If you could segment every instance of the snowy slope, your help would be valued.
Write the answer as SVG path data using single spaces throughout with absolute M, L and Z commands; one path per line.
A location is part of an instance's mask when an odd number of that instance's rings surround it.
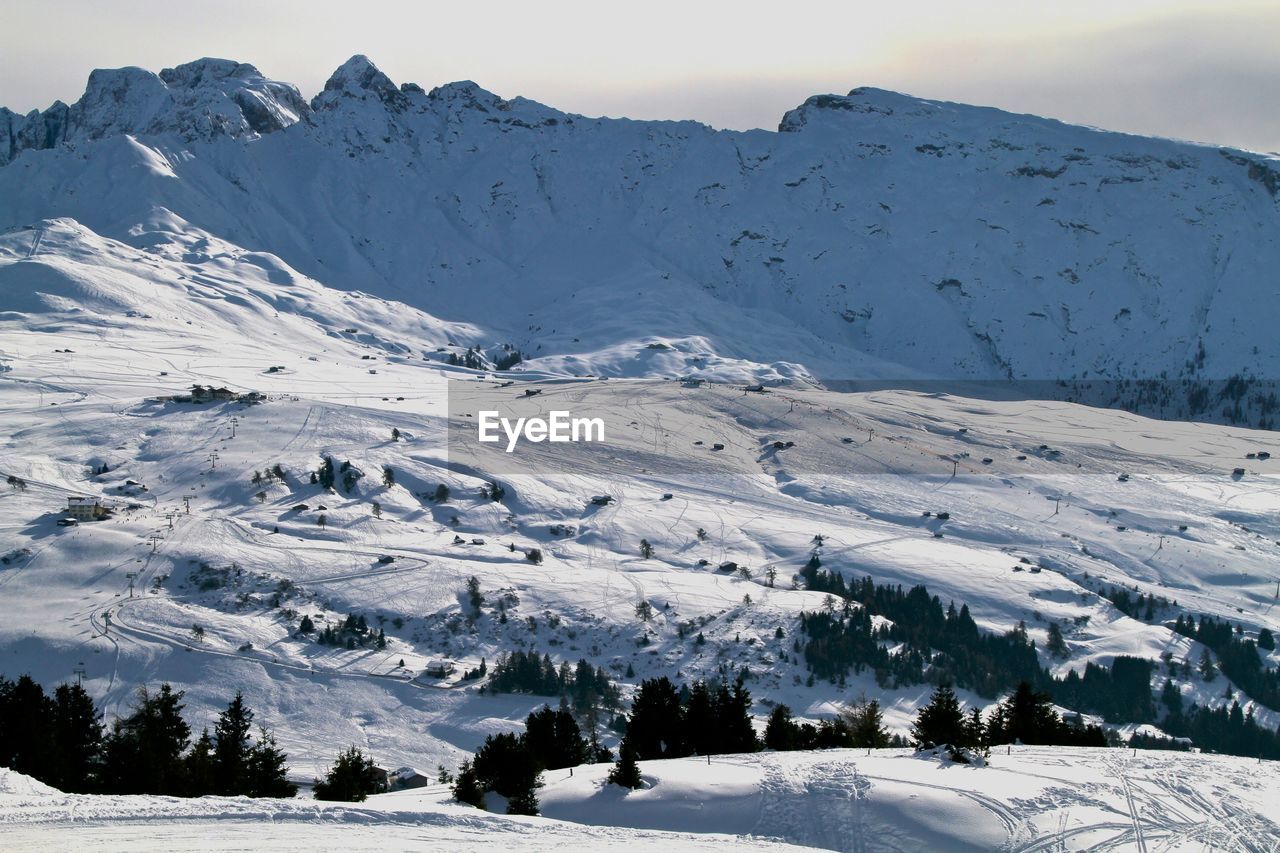
M 62 220 L 0 239 L 0 418 L 6 426 L 0 470 L 28 484 L 1 492 L 0 645 L 19 670 L 55 683 L 84 662 L 89 686 L 111 715 L 125 708 L 136 683 L 169 679 L 189 690 L 193 711 L 209 720 L 233 682 L 280 732 L 299 778 L 309 779 L 342 743 L 363 742 L 391 765 L 453 765 L 488 733 L 512 727 L 541 699 L 477 696 L 474 689 L 409 680 L 431 657 L 447 656 L 469 667 L 518 646 L 593 661 L 616 674 L 714 676 L 725 666 L 751 668 L 758 714 L 777 701 L 818 717 L 862 692 L 881 696 L 890 723 L 903 731 L 928 686 L 882 691 L 864 674 L 841 693 L 825 683 L 804 687 L 804 666 L 790 653 L 798 612 L 822 607 L 824 596 L 791 587 L 821 533 L 825 566 L 885 582 L 928 585 L 934 594 L 967 604 L 982 627 L 1004 632 L 1023 619 L 1042 648 L 1050 620 L 1064 624 L 1071 657 L 1044 661 L 1058 672 L 1125 654 L 1198 661 L 1199 646 L 1161 626 L 1127 618 L 1096 593 L 1097 581 L 1134 585 L 1255 630 L 1280 628 L 1273 593 L 1280 534 L 1276 462 L 1244 459 L 1262 449 L 1280 455 L 1271 433 L 1159 421 L 1061 403 L 987 402 L 903 392 L 844 394 L 800 388 L 745 394 L 739 386 L 692 387 L 661 381 L 554 381 L 535 397 L 441 362 L 438 345 L 473 340 L 476 332 L 373 297 L 322 289 L 276 259 L 212 243 L 136 250 Z M 513 454 L 447 439 L 471 433 L 467 414 L 496 402 L 518 413 L 562 408 L 606 420 L 606 445 L 530 445 Z M 335 650 L 292 635 L 302 612 L 330 620 L 362 612 L 387 629 L 387 652 Z M 474 573 L 491 599 L 514 592 L 516 620 L 463 625 L 461 590 Z M 67 497 L 79 493 L 137 506 L 111 520 L 67 529 L 54 525 Z M 197 383 L 263 392 L 271 402 L 198 406 L 154 400 Z M 326 454 L 365 473 L 350 493 L 326 493 L 307 479 Z M 1225 682 L 1179 681 L 1188 699 L 1221 703 Z M 487 480 L 500 480 L 509 494 L 501 505 L 479 495 Z M 726 559 L 749 566 L 751 579 L 714 571 Z M 253 484 L 253 474 L 279 464 L 287 479 Z M 422 499 L 442 482 L 455 496 L 444 505 Z M 637 602 L 649 601 L 658 615 L 646 625 L 634 616 Z M 704 649 L 680 638 L 696 623 L 709 640 Z M 522 558 L 531 546 L 545 551 L 541 567 Z M 394 487 L 379 482 L 384 464 L 397 472 Z M 598 493 L 617 498 L 608 508 L 588 505 Z M 1258 705 L 1258 718 L 1274 726 L 1278 715 Z M 656 549 L 648 561 L 637 550 L 643 537 Z M 1011 571 L 1024 562 L 1045 567 L 1040 573 Z M 922 517 L 946 509 L 949 522 Z
M 0 771 L 0 818 L 10 850 L 87 844 L 96 849 L 137 849 L 138 843 L 185 849 L 336 847 L 363 849 L 535 849 L 760 849 L 894 850 L 1271 849 L 1280 830 L 1270 796 L 1277 781 L 1275 767 L 1232 758 L 1017 746 L 981 768 L 953 766 L 893 750 L 792 753 L 644 762 L 645 788 L 632 792 L 604 784 L 608 764 L 549 773 L 540 794 L 545 818 L 521 818 L 487 814 L 451 803 L 445 786 L 379 795 L 359 805 L 213 798 L 192 801 L 152 797 L 96 798 L 60 794 L 14 774 Z
M 1277 275 L 1280 167 L 1274 157 L 1111 133 L 989 109 L 929 101 L 874 89 L 813 97 L 784 117 L 778 133 L 716 131 L 694 123 L 589 119 L 459 82 L 425 92 L 412 83 L 398 87 L 361 56 L 337 70 L 309 107 L 288 86 L 264 80 L 249 66 L 207 59 L 154 76 L 136 69 L 96 73 L 80 103 L 26 119 L 8 116 L 10 164 L 0 169 L 0 225 L 70 216 L 100 234 L 129 243 L 190 231 L 273 255 L 331 287 L 372 292 L 482 327 L 493 341 L 509 341 L 557 371 L 616 375 L 673 375 L 700 370 L 711 353 L 826 379 L 932 377 L 1064 379 L 1276 377 Z M 655 339 L 676 343 L 660 365 L 628 362 Z M 217 119 L 216 128 L 193 128 L 193 113 Z M 257 104 L 273 118 L 260 121 L 246 104 Z M 30 128 L 57 125 L 42 137 Z
M 515 730 L 541 697 L 479 695 L 476 684 L 416 677 L 431 657 L 471 667 L 518 647 L 606 667 L 628 692 L 642 677 L 711 678 L 746 667 L 760 719 L 777 702 L 817 719 L 864 694 L 881 699 L 889 726 L 904 732 L 929 687 L 879 688 L 869 674 L 811 686 L 793 645 L 800 611 L 823 608 L 825 596 L 792 584 L 821 534 L 823 567 L 965 602 L 983 630 L 1006 631 L 1022 620 L 1042 650 L 1051 622 L 1063 626 L 1069 657 L 1040 659 L 1057 673 L 1127 655 L 1197 662 L 1202 647 L 1161 624 L 1128 618 L 1098 593 L 1102 584 L 1125 585 L 1256 632 L 1279 629 L 1280 450 L 1273 432 L 1154 419 L 1067 403 L 979 399 L 985 386 L 839 393 L 810 380 L 859 377 L 1275 376 L 1275 172 L 1266 157 L 1125 136 L 870 90 L 811 100 L 784 119 L 782 133 L 724 133 L 689 124 L 592 120 L 456 83 L 428 92 L 392 83 L 360 57 L 344 65 L 311 104 L 247 66 L 204 61 L 153 76 L 136 69 L 95 76 L 84 99 L 64 112 L 0 122 L 0 323 L 0 474 L 25 483 L 0 491 L 0 673 L 58 683 L 79 668 L 109 718 L 125 710 L 137 684 L 168 680 L 183 689 L 197 730 L 240 688 L 290 755 L 293 778 L 306 783 L 349 743 L 365 746 L 383 766 L 454 767 L 490 733 Z M 595 790 L 603 768 L 547 782 L 548 815 L 666 832 L 711 831 L 838 848 L 857 795 L 870 780 L 869 828 L 900 845 L 975 843 L 1140 845 L 1134 814 L 1145 810 L 1153 837 L 1258 847 L 1275 834 L 1248 778 L 1216 791 L 1227 760 L 1144 755 L 1121 801 L 1116 754 L 1030 751 L 999 773 L 945 770 L 902 756 L 755 756 L 731 771 L 645 766 L 658 785 L 613 805 Z M 334 812 L 300 804 L 141 802 L 92 824 L 95 844 L 123 846 L 140 821 L 194 845 L 203 820 L 217 820 L 229 847 L 278 815 L 280 845 L 333 830 L 357 847 L 420 843 L 585 847 L 690 844 L 664 835 L 525 824 L 440 804 L 440 791 Z M 512 455 L 471 441 L 477 412 L 490 406 L 527 415 L 562 409 L 605 420 L 604 445 L 527 445 Z M 47 846 L 87 804 L 16 788 L 0 819 L 24 824 L 22 843 Z M 390 639 L 386 651 L 324 647 L 294 632 L 303 613 L 321 625 L 362 613 Z M 1271 728 L 1280 718 L 1229 682 L 1177 677 L 1184 698 L 1217 707 L 1228 691 Z M 111 520 L 65 528 L 55 524 L 72 495 L 96 495 L 119 508 Z M 264 393 L 268 402 L 194 405 L 166 399 L 197 384 Z M 448 365 L 474 346 L 491 365 L 508 344 L 528 357 L 512 374 Z M 327 455 L 364 475 L 351 488 L 327 492 L 308 478 Z M 463 618 L 469 576 L 513 618 Z M 974 781 L 971 794 L 937 794 L 935 772 Z M 913 796 L 956 820 L 903 817 Z M 683 804 L 704 797 L 716 820 L 691 820 Z M 494 479 L 507 490 L 500 504 L 480 493 Z M 703 387 L 671 380 L 690 373 L 722 382 Z M 748 566 L 750 577 L 715 570 L 725 560 Z M 426 499 L 442 483 L 453 493 L 446 504 Z

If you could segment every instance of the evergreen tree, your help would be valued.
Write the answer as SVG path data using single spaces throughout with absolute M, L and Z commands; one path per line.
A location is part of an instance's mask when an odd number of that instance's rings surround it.
M 166 682 L 154 694 L 145 687 L 139 688 L 132 712 L 126 717 L 116 720 L 104 746 L 104 781 L 106 789 L 112 793 L 180 795 L 185 788 L 185 767 L 182 758 L 190 738 L 190 728 L 182 717 L 184 691 L 173 690 Z
M 394 469 L 390 466 L 384 466 L 383 469 L 382 482 L 385 487 L 389 488 L 395 485 L 395 474 Z
M 749 692 L 745 687 L 743 679 L 739 677 L 736 681 L 731 691 L 722 686 L 717 695 L 717 730 L 722 733 L 721 753 L 741 753 L 754 752 L 760 750 L 760 744 L 751 721 L 750 710 L 752 703 Z
M 912 729 L 914 745 L 919 750 L 931 749 L 941 745 L 949 745 L 954 749 L 969 746 L 970 740 L 968 727 L 961 704 L 950 686 L 944 683 L 936 688 L 928 704 L 920 709 Z
M 642 760 L 681 756 L 687 754 L 683 750 L 685 739 L 683 729 L 684 716 L 679 696 L 674 686 L 667 676 L 655 679 L 647 679 L 642 682 L 633 704 L 624 742 L 634 753 L 637 759 Z
M 878 701 L 873 699 L 858 702 L 842 714 L 843 721 L 848 728 L 852 738 L 852 746 L 864 748 L 884 748 L 890 744 L 890 736 L 883 724 L 883 715 Z
M 43 688 L 28 675 L 22 675 L 17 682 L 0 681 L 0 765 L 39 779 L 45 779 L 46 763 L 54 744 L 50 721 L 54 712 L 53 703 L 45 694 Z
M 481 592 L 479 579 L 473 575 L 469 577 L 466 584 L 467 598 L 473 612 L 478 615 L 484 602 L 484 598 Z
M 583 763 L 587 757 L 587 744 L 573 715 L 565 707 L 554 711 L 545 705 L 541 710 L 532 713 L 526 718 L 525 746 L 541 769 L 552 770 L 576 766 Z
M 634 751 L 624 746 L 621 750 L 617 762 L 608 775 L 608 782 L 632 790 L 640 788 L 643 784 Z
M 64 684 L 55 689 L 51 715 L 52 738 L 55 748 L 50 760 L 51 766 L 50 784 L 62 791 L 70 793 L 87 793 L 94 788 L 103 735 L 101 717 L 88 693 L 79 685 Z
M 973 747 L 984 746 L 987 742 L 987 730 L 981 716 L 980 710 L 975 706 L 970 709 L 970 712 L 966 720 L 966 731 L 968 744 Z
M 1059 658 L 1065 658 L 1068 654 L 1068 649 L 1058 623 L 1052 622 L 1048 630 L 1048 638 L 1046 642 L 1046 651 L 1054 657 Z
M 287 756 L 279 747 L 274 735 L 265 729 L 260 729 L 257 741 L 249 750 L 246 769 L 247 789 L 245 793 L 252 797 L 290 798 L 296 795 L 298 787 L 287 779 Z
M 335 477 L 334 463 L 331 457 L 327 456 L 323 459 L 321 467 L 317 474 L 318 483 L 325 489 L 331 489 L 334 487 Z
M 183 759 L 186 786 L 184 792 L 185 796 L 200 797 L 216 793 L 216 761 L 214 757 L 214 742 L 206 727 Z
M 245 704 L 242 693 L 238 691 L 226 709 L 220 714 L 214 728 L 214 776 L 215 792 L 224 796 L 248 794 L 248 763 L 251 745 L 250 733 L 254 714 Z
M 398 428 L 393 427 L 391 434 L 391 438 L 393 442 L 398 442 L 401 438 L 401 433 Z
M 1055 743 L 1061 722 L 1052 707 L 1052 701 L 1048 695 L 1034 690 L 1028 682 L 1020 682 L 1013 694 L 1000 704 L 992 716 L 988 730 L 988 739 L 991 744 L 1018 743 L 1034 745 Z
M 793 719 L 791 710 L 786 704 L 780 704 L 775 706 L 771 712 L 766 725 L 764 740 L 765 748 L 775 751 L 788 751 L 796 748 L 797 738 L 797 726 Z
M 1206 682 L 1210 682 L 1215 679 L 1217 672 L 1212 656 L 1207 648 L 1202 650 L 1198 665 L 1198 671 L 1202 678 Z
M 317 799 L 333 801 L 362 802 L 371 794 L 384 793 L 387 789 L 387 781 L 384 774 L 375 766 L 372 757 L 365 756 L 360 749 L 353 745 L 347 750 L 339 754 L 323 780 L 317 779 L 314 783 L 314 791 Z
M 1276 642 L 1273 632 L 1269 629 L 1264 627 L 1260 630 L 1257 642 L 1257 647 L 1267 651 L 1274 651 L 1276 647 Z
M 454 799 L 459 802 L 469 804 L 478 808 L 483 808 L 484 793 L 471 760 L 465 760 L 459 770 L 452 788 Z
M 681 751 L 687 754 L 708 755 L 720 752 L 720 735 L 717 724 L 717 713 L 715 698 L 707 684 L 701 680 L 693 684 L 684 703 L 684 718 L 682 728 L 685 736 Z
M 474 769 L 483 790 L 491 790 L 508 800 L 508 814 L 537 814 L 536 788 L 540 785 L 541 770 L 534 755 L 527 747 L 524 737 L 509 733 L 488 736 L 474 757 Z
M 651 558 L 653 554 L 653 548 L 647 539 L 642 539 L 640 543 L 640 551 L 642 558 L 647 559 Z

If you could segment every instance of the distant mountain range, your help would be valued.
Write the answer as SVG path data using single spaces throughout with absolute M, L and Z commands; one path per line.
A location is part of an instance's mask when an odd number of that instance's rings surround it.
M 309 103 L 293 85 L 267 79 L 251 65 L 207 58 L 156 74 L 137 68 L 95 71 L 81 100 L 21 116 L 0 108 L 0 229 L 11 230 L 54 218 L 72 219 L 93 233 L 149 251 L 211 239 L 254 253 L 267 253 L 330 288 L 371 293 L 480 330 L 474 341 L 521 351 L 524 369 L 556 373 L 815 380 L 1028 380 L 1099 402 L 1135 405 L 1164 415 L 1213 417 L 1270 426 L 1280 359 L 1280 159 L 1250 152 L 1107 132 L 999 110 L 925 100 L 875 89 L 815 96 L 782 117 L 778 131 L 719 131 L 697 123 L 598 119 L 570 114 L 521 98 L 505 99 L 466 81 L 431 89 L 394 82 L 361 55 L 342 65 Z

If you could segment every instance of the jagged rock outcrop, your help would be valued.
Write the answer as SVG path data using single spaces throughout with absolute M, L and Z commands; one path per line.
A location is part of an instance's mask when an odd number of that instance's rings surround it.
M 9 162 L 26 149 L 48 149 L 65 142 L 99 139 L 122 134 L 143 135 L 176 134 L 187 140 L 206 139 L 221 135 L 236 138 L 275 132 L 296 123 L 309 112 L 309 106 L 293 85 L 267 79 L 254 66 L 229 60 L 206 58 L 155 73 L 139 68 L 101 69 L 91 72 L 84 96 L 70 107 L 58 101 L 48 109 L 20 116 L 0 107 L 0 166 Z

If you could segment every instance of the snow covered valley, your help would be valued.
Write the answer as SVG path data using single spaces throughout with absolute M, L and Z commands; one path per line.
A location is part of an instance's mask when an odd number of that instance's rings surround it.
M 1275 733 L 1280 722 L 1274 632 L 1280 630 L 1280 442 L 1272 432 L 984 393 L 991 378 L 1066 378 L 1239 377 L 1252 422 L 1269 414 L 1275 200 L 1270 158 L 1112 134 L 872 91 L 799 107 L 779 134 L 725 134 L 698 126 L 586 120 L 458 84 L 431 93 L 395 88 L 354 59 L 312 106 L 244 70 L 191 85 L 132 75 L 114 106 L 87 96 L 46 147 L 6 113 L 0 170 L 0 675 L 82 684 L 108 722 L 130 713 L 140 684 L 181 689 L 193 735 L 214 722 L 237 689 L 285 750 L 298 799 L 65 794 L 0 768 L 0 847 L 51 848 L 654 849 L 1277 849 Z M 474 810 L 433 780 L 559 694 L 495 690 L 494 667 L 513 651 L 600 668 L 620 699 L 592 720 L 605 747 L 618 748 L 621 716 L 645 679 L 744 684 L 756 730 L 783 704 L 801 721 L 830 720 L 864 697 L 879 701 L 888 730 L 905 737 L 938 680 L 954 680 L 963 705 L 989 714 L 1016 682 L 988 640 L 1058 693 L 1058 712 L 1104 727 L 1115 747 L 995 746 L 981 767 L 900 748 L 811 750 L 640 760 L 640 789 L 605 785 L 608 763 L 544 772 L 537 818 Z M 1062 222 L 988 221 L 970 262 L 926 236 L 952 215 L 933 208 L 895 231 L 888 201 L 868 203 L 864 156 L 892 159 L 877 134 L 912 140 L 880 177 L 917 200 L 931 179 L 999 206 L 1055 207 Z M 387 769 L 413 768 L 433 783 L 343 804 L 314 800 L 307 789 L 353 743 Z M 603 442 L 483 444 L 474 440 L 480 411 L 523 416 L 568 412 L 603 422 Z M 813 289 L 837 278 L 819 255 L 828 242 L 867 276 L 836 302 Z M 540 162 L 559 144 L 596 170 L 622 168 L 629 191 Z M 884 220 L 856 240 L 820 230 L 857 198 Z M 1089 186 L 1018 168 L 1029 156 L 1074 155 L 1077 141 L 1098 160 L 1063 159 Z M 848 392 L 824 387 L 816 377 L 911 378 L 918 386 Z M 275 105 L 265 114 L 230 104 L 226 80 L 239 80 Z M 1180 239 L 1147 222 L 1171 198 L 1186 209 Z M 906 607 L 938 616 L 929 639 L 954 629 L 963 642 L 922 643 Z M 903 296 L 885 272 L 909 261 L 925 295 Z M 879 632 L 869 653 L 851 635 L 859 613 Z M 420 208 L 396 181 L 440 191 Z M 705 233 L 673 234 L 676 220 L 712 229 L 728 255 Z M 1048 256 L 1055 285 L 1019 264 Z M 960 167 L 981 135 L 984 167 Z M 1130 740 L 1204 751 L 1132 750 Z M 526 146 L 506 134 L 564 134 Z M 507 174 L 517 148 L 532 171 Z

